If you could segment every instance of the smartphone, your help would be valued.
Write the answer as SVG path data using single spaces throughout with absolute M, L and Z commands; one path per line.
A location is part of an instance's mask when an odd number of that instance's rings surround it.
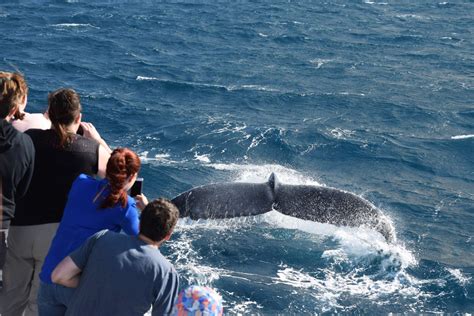
M 77 134 L 82 136 L 84 135 L 84 131 L 82 125 L 80 125 L 76 133 Z
M 133 197 L 137 196 L 142 194 L 143 180 L 145 179 L 141 178 L 137 178 L 135 182 L 131 188 L 130 191 L 130 196 Z

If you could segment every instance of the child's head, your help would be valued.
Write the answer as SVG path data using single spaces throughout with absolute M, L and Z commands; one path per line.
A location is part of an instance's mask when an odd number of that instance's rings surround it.
M 193 285 L 181 291 L 180 292 L 176 303 L 175 316 L 219 316 L 223 315 L 222 299 L 220 295 L 212 289 L 208 287 L 199 286 Z

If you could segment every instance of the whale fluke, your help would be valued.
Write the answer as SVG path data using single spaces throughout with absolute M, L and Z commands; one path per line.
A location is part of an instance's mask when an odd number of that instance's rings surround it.
M 193 219 L 222 218 L 227 218 L 262 214 L 274 210 L 301 219 L 337 225 L 358 227 L 363 226 L 371 227 L 379 232 L 389 241 L 394 240 L 394 231 L 390 223 L 380 210 L 369 202 L 352 193 L 332 188 L 309 185 L 289 185 L 280 183 L 273 172 L 266 183 L 227 183 L 206 185 L 194 188 L 179 195 L 171 201 L 179 208 L 181 217 L 189 217 Z

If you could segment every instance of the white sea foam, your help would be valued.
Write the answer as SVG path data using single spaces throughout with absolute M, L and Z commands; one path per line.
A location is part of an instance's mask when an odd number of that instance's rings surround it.
M 51 25 L 52 27 L 59 28 L 90 28 L 101 29 L 98 27 L 90 24 L 74 23 L 62 23 L 58 24 L 55 24 Z
M 460 270 L 462 269 L 456 269 L 446 268 L 446 269 L 458 282 L 461 286 L 465 286 L 469 284 L 471 282 L 472 278 L 472 277 L 467 276 Z
M 363 93 L 352 92 L 348 92 L 344 91 L 344 92 L 337 93 L 340 95 L 354 95 L 361 96 L 365 96 L 365 94 Z
M 310 63 L 316 65 L 316 69 L 318 69 L 322 67 L 323 65 L 332 61 L 331 59 L 326 59 L 316 58 L 311 60 L 310 59 Z
M 207 164 L 211 162 L 209 156 L 209 154 L 199 154 L 196 152 L 195 151 L 194 156 L 195 160 L 199 161 L 203 163 L 205 163 Z
M 226 314 L 237 315 L 243 315 L 247 314 L 247 311 L 252 307 L 260 309 L 264 307 L 256 302 L 256 301 L 247 300 L 234 304 L 227 309 L 226 310 Z
M 369 0 L 364 0 L 364 3 L 374 5 L 374 4 L 377 5 L 388 5 L 388 3 L 384 2 L 376 2 Z
M 242 84 L 241 89 L 248 90 L 265 91 L 274 92 L 278 92 L 279 90 L 277 89 L 265 86 L 257 85 L 243 85 Z
M 430 20 L 430 18 L 428 17 L 423 16 L 415 14 L 397 14 L 396 17 L 402 19 L 413 19 L 422 21 L 426 20 Z
M 186 81 L 175 81 L 162 78 L 155 77 L 141 76 L 137 76 L 136 79 L 138 81 L 155 81 L 173 83 L 182 84 L 192 86 L 213 88 L 224 89 L 228 91 L 249 90 L 271 92 L 279 92 L 278 89 L 262 85 L 254 84 L 232 85 L 227 85 L 229 86 L 224 85 L 205 83 L 194 82 Z
M 219 220 L 200 220 L 180 219 L 177 230 L 180 234 L 179 243 L 172 247 L 179 253 L 176 260 L 179 271 L 185 270 L 186 278 L 192 282 L 211 286 L 214 281 L 223 277 L 236 279 L 257 284 L 283 284 L 298 289 L 303 289 L 317 300 L 323 310 L 330 310 L 340 307 L 338 302 L 344 295 L 361 296 L 375 300 L 393 295 L 400 295 L 412 298 L 430 295 L 419 290 L 421 283 L 437 283 L 441 280 L 426 280 L 420 281 L 408 274 L 406 268 L 417 264 L 414 255 L 401 244 L 388 244 L 381 235 L 367 228 L 359 228 L 339 227 L 332 225 L 301 220 L 272 211 L 263 215 Z M 295 268 L 282 263 L 273 277 L 227 270 L 216 267 L 211 267 L 201 262 L 206 260 L 199 255 L 196 250 L 192 248 L 191 232 L 197 229 L 218 231 L 222 233 L 249 229 L 253 226 L 259 226 L 266 224 L 276 228 L 295 229 L 313 234 L 318 238 L 311 238 L 313 242 L 320 243 L 329 238 L 337 242 L 334 248 L 325 250 L 321 255 L 321 259 L 329 261 L 327 267 L 316 271 Z M 258 304 L 250 300 L 237 298 L 230 306 L 236 312 L 242 308 L 241 313 L 252 308 L 249 304 Z M 374 275 L 364 272 L 365 268 L 373 269 L 373 259 L 378 266 Z M 341 265 L 355 266 L 342 273 L 336 268 Z M 461 275 L 455 271 L 454 275 Z
M 162 153 L 156 154 L 152 157 L 148 157 L 149 153 L 148 151 L 142 151 L 144 152 L 139 152 L 138 155 L 140 159 L 142 164 L 154 163 L 165 164 L 163 165 L 177 164 L 182 163 L 182 162 L 171 159 L 171 158 L 170 154 L 166 153 Z
M 339 139 L 346 139 L 352 137 L 355 133 L 356 132 L 346 129 L 339 128 L 335 128 L 331 130 L 330 129 L 330 134 L 336 138 Z
M 138 76 L 136 78 L 137 81 L 144 81 L 155 80 L 159 80 L 158 78 L 154 77 Z
M 312 296 L 320 302 L 322 310 L 330 310 L 338 307 L 338 300 L 344 295 L 362 296 L 374 300 L 396 294 L 410 297 L 414 297 L 427 294 L 421 292 L 419 288 L 419 281 L 406 273 L 406 268 L 417 264 L 415 256 L 401 244 L 387 243 L 381 235 L 367 228 L 360 228 L 338 227 L 333 225 L 317 223 L 294 218 L 274 212 L 263 215 L 271 225 L 288 229 L 297 229 L 337 241 L 337 246 L 332 249 L 327 249 L 322 253 L 321 258 L 333 263 L 334 267 L 343 264 L 355 264 L 354 268 L 344 272 L 340 272 L 332 268 L 331 264 L 326 268 L 318 271 L 317 276 L 310 272 L 303 269 L 298 269 L 282 264 L 273 279 L 274 284 L 284 284 L 296 288 L 302 288 L 310 291 Z M 393 273 L 393 277 L 385 278 L 374 277 L 365 273 L 359 269 L 371 266 L 373 258 L 378 258 L 380 275 L 389 275 Z M 367 263 L 361 265 L 357 263 Z
M 217 170 L 231 171 L 233 174 L 233 181 L 240 182 L 248 182 L 253 183 L 266 182 L 269 176 L 272 172 L 275 173 L 279 181 L 288 184 L 322 185 L 322 184 L 311 178 L 293 169 L 277 164 L 254 165 L 238 164 L 223 164 L 215 163 L 207 165 Z
M 474 134 L 470 134 L 466 135 L 459 135 L 453 136 L 450 138 L 456 140 L 463 139 L 474 138 Z

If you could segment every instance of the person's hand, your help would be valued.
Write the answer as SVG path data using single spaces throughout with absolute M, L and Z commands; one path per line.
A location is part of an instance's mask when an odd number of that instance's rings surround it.
M 135 199 L 137 208 L 141 210 L 142 212 L 144 208 L 145 208 L 148 203 L 148 201 L 145 195 L 143 194 L 135 196 Z
M 100 144 L 101 140 L 102 140 L 100 135 L 92 123 L 82 122 L 81 121 L 81 125 L 83 129 L 83 136 L 87 138 L 93 139 L 99 142 Z

